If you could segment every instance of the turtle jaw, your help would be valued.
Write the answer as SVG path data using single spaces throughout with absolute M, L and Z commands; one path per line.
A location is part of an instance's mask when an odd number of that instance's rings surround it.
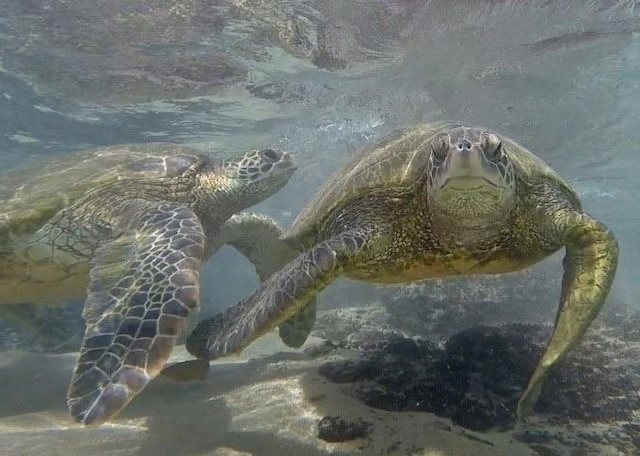
M 280 160 L 273 165 L 275 170 L 278 172 L 288 172 L 293 173 L 297 168 L 293 158 L 292 154 L 287 151 L 282 151 Z
M 476 226 L 495 223 L 507 216 L 513 206 L 514 190 L 510 184 L 510 180 L 504 178 L 497 166 L 482 160 L 482 157 L 466 157 L 457 161 L 453 156 L 451 160 L 445 162 L 439 173 L 433 181 L 434 185 L 428 193 L 429 205 L 435 209 L 437 213 L 458 222 L 462 225 Z
M 509 212 L 512 205 L 512 195 L 507 187 L 501 186 L 480 177 L 460 177 L 449 179 L 430 199 L 430 206 L 437 208 L 436 212 L 458 222 L 464 225 L 478 225 L 489 222 L 493 224 Z
M 467 176 L 457 177 L 448 178 L 440 189 L 440 191 L 461 192 L 489 192 L 492 190 L 500 191 L 501 189 L 505 189 L 505 187 L 498 184 L 485 177 Z
M 509 212 L 513 201 L 513 188 L 510 184 L 511 180 L 505 178 L 498 165 L 487 160 L 481 152 L 459 152 L 455 151 L 449 155 L 434 175 L 429 193 L 429 205 L 438 208 L 437 212 L 441 214 L 447 214 L 454 219 L 463 220 L 475 225 L 489 220 L 494 221 L 502 218 L 502 214 Z

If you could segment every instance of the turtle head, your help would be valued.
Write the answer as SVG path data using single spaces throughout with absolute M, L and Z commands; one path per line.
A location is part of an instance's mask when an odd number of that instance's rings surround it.
M 296 168 L 294 164 L 292 156 L 289 152 L 277 150 L 272 148 L 266 148 L 262 149 L 255 149 L 233 159 L 225 160 L 222 166 L 226 177 L 236 180 L 243 185 L 251 186 L 264 185 L 268 187 L 271 185 L 284 185 L 292 175 Z
M 478 225 L 484 222 L 498 219 L 509 213 L 513 205 L 515 186 L 513 163 L 504 149 L 500 137 L 494 132 L 480 128 L 466 127 L 452 127 L 438 134 L 431 140 L 431 148 L 427 189 L 429 205 L 437 209 L 436 213 L 445 215 L 452 219 Z
M 292 156 L 289 152 L 270 148 L 252 150 L 240 156 L 226 160 L 214 170 L 214 174 L 221 176 L 225 182 L 224 186 L 230 194 L 236 195 L 244 207 L 248 207 L 259 202 L 275 193 L 286 184 L 296 169 Z

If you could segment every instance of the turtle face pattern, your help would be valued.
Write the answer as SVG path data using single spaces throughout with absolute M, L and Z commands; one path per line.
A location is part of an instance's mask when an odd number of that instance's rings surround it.
M 240 209 L 255 205 L 279 190 L 286 184 L 296 170 L 296 166 L 290 152 L 269 148 L 251 150 L 236 158 L 224 160 L 221 164 L 206 165 L 201 169 L 193 168 L 187 172 L 195 175 L 196 183 L 191 191 L 197 195 L 193 204 L 194 209 L 200 214 L 205 232 L 211 237 L 217 232 L 223 222 Z M 207 245 L 207 251 L 212 251 Z
M 515 197 L 515 182 L 513 164 L 504 150 L 500 139 L 495 133 L 478 128 L 468 127 L 458 127 L 438 134 L 432 140 L 427 187 L 429 206 L 441 216 L 447 215 L 452 218 L 474 219 L 476 223 L 501 218 L 499 214 L 507 214 L 512 210 Z
M 296 168 L 290 153 L 269 148 L 253 150 L 236 159 L 225 161 L 222 166 L 225 175 L 229 178 L 235 180 L 240 192 L 259 194 L 266 192 L 264 191 L 272 192 L 275 187 L 279 188 L 285 184 L 294 172 Z

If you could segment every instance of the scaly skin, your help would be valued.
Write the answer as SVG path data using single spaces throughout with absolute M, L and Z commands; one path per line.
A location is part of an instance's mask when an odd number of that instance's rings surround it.
M 255 339 L 280 324 L 289 324 L 306 311 L 309 300 L 339 276 L 375 282 L 401 282 L 456 275 L 505 273 L 531 266 L 562 248 L 566 248 L 562 296 L 555 328 L 546 351 L 519 403 L 518 414 L 522 420 L 532 409 L 547 372 L 581 339 L 603 304 L 614 277 L 618 258 L 618 247 L 614 236 L 602 223 L 583 213 L 577 196 L 561 178 L 528 151 L 507 138 L 479 128 L 442 124 L 428 124 L 394 133 L 368 148 L 350 165 L 331 179 L 301 214 L 290 230 L 290 242 L 297 242 L 302 253 L 261 285 L 254 293 L 225 312 L 200 323 L 187 340 L 187 349 L 198 357 L 210 359 L 241 351 Z M 395 185 L 383 186 L 385 181 L 393 181 Z

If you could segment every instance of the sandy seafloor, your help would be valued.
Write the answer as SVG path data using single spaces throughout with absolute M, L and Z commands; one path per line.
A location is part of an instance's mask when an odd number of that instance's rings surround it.
M 473 376 L 492 376 L 492 372 L 466 374 L 476 366 L 478 357 L 493 366 L 489 370 L 519 369 L 511 358 L 537 357 L 529 348 L 515 347 L 530 336 L 529 329 L 548 326 L 506 325 L 503 332 L 499 326 L 475 326 L 458 334 L 471 335 L 457 346 L 469 355 L 466 368 L 460 352 L 448 361 L 460 364 L 453 378 L 464 393 L 448 404 L 462 412 L 451 419 L 422 411 L 396 411 L 370 407 L 361 400 L 365 395 L 370 402 L 390 397 L 428 402 L 429 392 L 420 388 L 433 379 L 420 367 L 430 363 L 412 353 L 412 343 L 423 339 L 406 338 L 385 322 L 390 316 L 382 306 L 371 306 L 324 310 L 318 317 L 316 334 L 345 335 L 346 343 L 334 343 L 313 335 L 299 351 L 285 348 L 274 332 L 264 337 L 237 357 L 213 361 L 205 381 L 179 382 L 158 376 L 121 414 L 107 424 L 88 428 L 72 422 L 65 410 L 64 394 L 76 354 L 51 355 L 6 351 L 0 359 L 0 455 L 256 455 L 420 455 L 445 456 L 470 455 L 615 456 L 640 454 L 638 356 L 640 344 L 635 330 L 633 337 L 617 337 L 625 322 L 638 323 L 613 310 L 592 332 L 548 381 L 541 398 L 543 412 L 536 412 L 528 422 L 516 424 L 513 418 L 513 400 L 501 402 L 492 385 L 474 397 Z M 380 354 L 371 373 L 372 364 L 364 360 L 367 344 L 386 339 L 393 341 L 375 352 Z M 517 382 L 505 377 L 504 382 L 518 398 L 528 373 Z M 190 359 L 183 346 L 178 346 L 170 362 Z M 436 396 L 447 396 L 458 387 L 436 387 Z M 466 419 L 477 432 L 455 423 Z M 333 424 L 320 431 L 323 418 Z M 498 335 L 511 334 L 507 344 Z M 487 420 L 507 426 L 492 426 Z M 447 342 L 452 349 L 454 337 Z M 409 392 L 417 386 L 420 393 Z
M 205 381 L 185 384 L 162 378 L 157 379 L 117 418 L 108 424 L 89 428 L 71 422 L 64 407 L 64 395 L 75 355 L 3 354 L 0 363 L 3 381 L 0 387 L 0 402 L 3 406 L 0 421 L 0 455 L 69 455 L 98 454 L 121 455 L 299 455 L 404 454 L 432 456 L 457 455 L 536 455 L 527 445 L 515 441 L 509 433 L 475 433 L 429 413 L 389 412 L 369 407 L 341 391 L 341 385 L 329 382 L 317 373 L 317 368 L 325 359 L 310 359 L 294 351 L 248 360 L 251 356 L 260 355 L 259 351 L 247 350 L 241 358 L 213 362 L 209 376 Z M 329 443 L 317 438 L 317 421 L 326 415 L 343 417 L 347 421 L 360 418 L 373 424 L 368 436 L 341 443 Z M 274 335 L 259 345 L 263 351 L 280 343 Z M 175 361 L 185 357 L 184 350 L 176 350 Z

